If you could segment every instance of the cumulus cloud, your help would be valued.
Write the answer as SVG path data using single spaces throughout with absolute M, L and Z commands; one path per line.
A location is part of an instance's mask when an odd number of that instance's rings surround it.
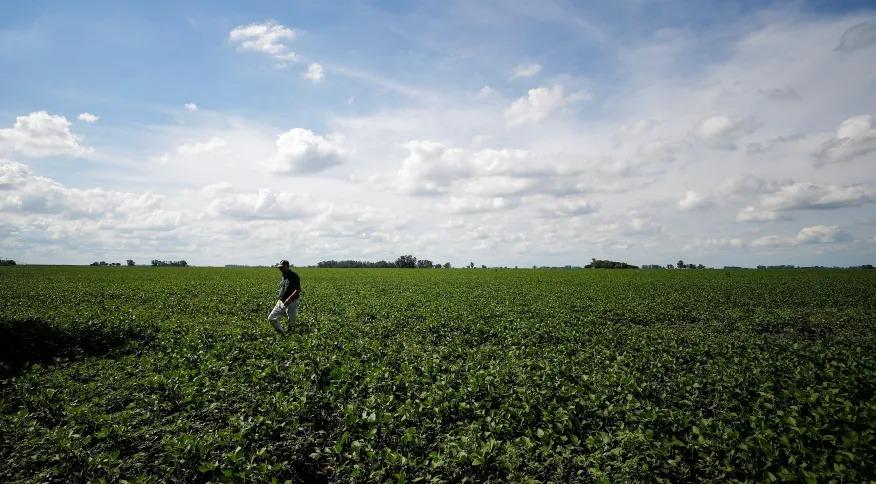
M 64 156 L 81 157 L 92 153 L 94 149 L 82 145 L 79 138 L 70 131 L 70 122 L 63 116 L 50 114 L 45 111 L 40 111 L 17 117 L 12 128 L 0 128 L 0 151 L 13 152 L 29 157 Z
M 276 153 L 270 157 L 269 162 L 273 171 L 280 174 L 308 174 L 320 172 L 342 163 L 350 152 L 344 146 L 342 137 L 338 135 L 321 136 L 307 129 L 295 128 L 278 136 L 276 143 Z
M 703 238 L 695 237 L 692 241 L 684 246 L 684 250 L 697 249 L 713 249 L 742 248 L 746 246 L 746 244 L 744 240 L 740 238 Z
M 589 200 L 559 200 L 544 206 L 540 209 L 539 214 L 542 218 L 565 218 L 591 214 L 595 213 L 599 210 L 599 206 L 595 203 Z
M 187 103 L 184 105 L 184 109 L 189 112 L 194 112 L 198 111 L 199 107 L 194 103 Z
M 842 52 L 851 52 L 868 47 L 876 43 L 876 22 L 872 21 L 866 21 L 855 25 L 851 27 L 843 33 L 835 50 Z
M 694 191 L 688 190 L 682 199 L 678 201 L 678 207 L 683 210 L 692 210 L 709 208 L 713 205 L 713 201 L 707 197 Z
M 473 174 L 473 168 L 465 161 L 463 151 L 459 149 L 452 149 L 440 143 L 424 140 L 411 140 L 402 145 L 408 150 L 408 154 L 404 159 L 398 172 L 399 187 L 402 192 L 410 194 L 436 194 L 445 190 L 453 181 Z
M 747 206 L 737 213 L 736 220 L 742 222 L 767 222 L 788 219 L 787 211 L 839 209 L 845 207 L 859 206 L 864 204 L 876 202 L 876 189 L 863 185 L 850 185 L 846 186 L 822 185 L 806 182 L 798 182 L 784 184 L 761 196 L 759 206 Z
M 529 78 L 534 76 L 541 72 L 542 68 L 541 64 L 535 63 L 528 64 L 521 64 L 515 67 L 511 77 L 512 79 L 523 78 Z
M 756 127 L 756 123 L 750 118 L 735 120 L 723 115 L 718 115 L 705 118 L 696 125 L 693 130 L 694 137 L 705 145 L 720 149 L 732 150 L 736 148 L 736 142 L 741 138 L 752 132 Z
M 627 214 L 626 218 L 620 221 L 607 224 L 597 225 L 596 230 L 600 232 L 606 232 L 621 235 L 646 235 L 659 233 L 663 231 L 662 225 L 645 216 L 634 211 Z
M 481 87 L 477 94 L 478 99 L 479 98 L 484 98 L 488 97 L 494 93 L 495 91 L 493 88 L 488 85 L 483 85 L 485 86 Z
M 313 63 L 309 65 L 304 77 L 316 83 L 322 80 L 324 76 L 324 71 L 323 66 L 317 63 Z
M 228 142 L 223 139 L 218 137 L 214 137 L 204 142 L 189 143 L 183 144 L 177 147 L 176 152 L 181 155 L 196 155 L 204 153 L 213 152 L 221 149 L 227 146 Z
M 851 237 L 837 226 L 814 225 L 802 228 L 796 236 L 791 237 L 787 237 L 772 235 L 759 238 L 752 241 L 750 245 L 753 247 L 776 248 L 781 247 L 791 247 L 806 244 L 825 244 L 843 242 L 851 240 Z
M 579 169 L 550 164 L 545 160 L 539 159 L 527 150 L 511 149 L 484 149 L 472 151 L 449 147 L 440 143 L 424 140 L 413 140 L 402 145 L 409 151 L 397 173 L 399 191 L 404 193 L 418 195 L 433 195 L 445 193 L 452 193 L 458 196 L 467 195 L 481 197 L 505 197 L 541 194 L 563 195 L 582 191 L 575 176 L 581 173 Z
M 286 42 L 296 39 L 296 33 L 291 29 L 271 21 L 263 23 L 255 23 L 235 27 L 229 34 L 229 40 L 238 45 L 238 49 L 263 53 L 281 61 L 296 61 L 296 55 L 287 47 Z
M 783 186 L 778 191 L 764 196 L 761 201 L 761 207 L 768 210 L 794 210 L 817 209 L 833 209 L 852 206 L 857 206 L 876 201 L 876 189 L 863 185 L 836 186 L 832 185 L 817 185 L 813 183 L 800 182 Z
M 837 129 L 835 136 L 825 142 L 816 156 L 823 163 L 845 162 L 876 152 L 876 122 L 872 115 L 858 115 L 844 120 Z
M 93 114 L 86 112 L 84 112 L 78 115 L 78 119 L 87 123 L 93 123 L 99 120 L 101 118 L 100 117 Z
M 760 209 L 754 206 L 748 206 L 737 212 L 736 220 L 740 222 L 768 222 L 786 219 L 790 218 L 787 215 L 773 210 L 768 210 Z
M 68 187 L 50 178 L 35 175 L 27 165 L 10 160 L 0 159 L 0 211 L 30 214 L 54 214 L 72 218 L 98 219 L 117 214 L 143 213 L 158 209 L 162 202 L 162 197 L 148 192 L 140 194 L 100 189 L 82 189 Z
M 449 200 L 448 208 L 451 213 L 462 214 L 466 214 L 486 212 L 491 212 L 513 208 L 518 205 L 516 201 L 503 197 L 481 198 L 483 197 L 463 197 L 451 196 Z
M 527 95 L 516 100 L 504 111 L 504 116 L 508 126 L 515 126 L 526 123 L 537 123 L 561 108 L 580 101 L 591 99 L 591 95 L 583 90 L 566 95 L 563 85 L 555 85 L 551 87 L 541 87 L 528 90 Z
M 792 183 L 789 181 L 781 181 L 769 180 L 759 177 L 751 175 L 738 175 L 729 178 L 724 181 L 717 187 L 716 192 L 720 197 L 731 197 L 762 194 L 777 191 L 783 186 Z
M 308 197 L 290 192 L 282 192 L 276 193 L 268 189 L 261 189 L 254 193 L 230 193 L 226 191 L 214 192 L 216 197 L 210 204 L 210 210 L 219 215 L 242 220 L 264 219 L 269 220 L 287 220 L 304 218 L 318 213 L 319 209 Z

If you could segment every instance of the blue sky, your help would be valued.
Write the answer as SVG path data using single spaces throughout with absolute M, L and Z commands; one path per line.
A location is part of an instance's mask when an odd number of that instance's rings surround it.
M 777 263 L 840 265 L 872 263 L 876 251 L 876 19 L 876 10 L 866 2 L 689 2 L 632 0 L 599 2 L 19 2 L 5 6 L 0 31 L 0 256 L 26 262 L 87 263 L 96 260 L 186 259 L 195 264 L 263 263 L 282 257 L 304 265 L 331 258 L 393 259 L 404 252 L 439 261 L 513 266 L 582 264 L 592 257 L 665 264 L 681 258 L 714 266 Z

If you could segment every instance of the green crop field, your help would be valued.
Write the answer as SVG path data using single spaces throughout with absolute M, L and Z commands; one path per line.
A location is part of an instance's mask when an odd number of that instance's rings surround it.
M 265 319 L 276 299 L 277 269 L 18 267 L 0 267 L 0 481 L 295 481 L 488 482 L 763 481 L 862 482 L 876 478 L 876 272 L 859 270 L 718 271 L 298 269 L 304 288 L 297 327 L 287 336 L 278 336 Z

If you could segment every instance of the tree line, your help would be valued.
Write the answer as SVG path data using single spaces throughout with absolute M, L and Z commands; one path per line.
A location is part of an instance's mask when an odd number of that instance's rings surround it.
M 382 260 L 376 262 L 352 260 L 333 260 L 321 261 L 317 263 L 317 267 L 322 268 L 422 268 L 444 268 L 448 269 L 452 267 L 449 261 L 443 264 L 437 263 L 427 259 L 417 259 L 414 255 L 400 255 L 394 262 Z
M 167 266 L 180 267 L 184 267 L 189 266 L 185 260 L 175 261 L 170 261 L 152 260 L 150 265 L 161 267 Z

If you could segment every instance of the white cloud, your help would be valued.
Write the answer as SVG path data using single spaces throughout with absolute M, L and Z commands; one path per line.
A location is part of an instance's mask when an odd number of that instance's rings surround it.
M 876 122 L 872 115 L 858 115 L 844 120 L 837 129 L 835 137 L 826 141 L 816 155 L 819 160 L 824 163 L 845 162 L 876 152 Z
M 397 173 L 398 182 L 397 187 L 402 193 L 417 195 L 433 195 L 448 193 L 458 196 L 493 197 L 516 197 L 539 194 L 566 195 L 582 191 L 577 177 L 581 175 L 582 169 L 555 164 L 550 159 L 540 159 L 527 150 L 511 149 L 484 149 L 472 151 L 449 147 L 435 141 L 415 140 L 402 144 L 409 151 Z
M 694 191 L 688 190 L 682 199 L 678 201 L 678 207 L 683 210 L 692 210 L 708 208 L 713 205 L 713 201 L 707 197 L 699 194 Z
M 254 219 L 287 220 L 298 219 L 308 217 L 318 213 L 320 208 L 306 196 L 289 192 L 282 192 L 276 193 L 269 189 L 261 189 L 256 193 L 229 193 L 225 191 L 215 192 L 216 198 L 210 203 L 210 208 L 215 214 L 237 219 L 250 220 Z
M 528 64 L 521 64 L 515 67 L 511 77 L 512 79 L 523 78 L 529 78 L 534 76 L 541 72 L 542 68 L 541 64 L 535 63 Z
M 696 237 L 689 243 L 684 246 L 684 250 L 697 249 L 725 249 L 729 248 L 736 249 L 745 247 L 746 245 L 745 241 L 740 238 L 702 238 Z
M 483 198 L 479 197 L 462 197 L 450 196 L 449 201 L 448 208 L 451 213 L 460 214 L 467 214 L 485 212 L 493 212 L 513 208 L 518 204 L 515 201 L 504 197 Z
M 771 248 L 778 247 L 795 245 L 793 239 L 772 235 L 770 236 L 764 236 L 756 239 L 752 241 L 750 245 L 756 248 L 760 247 L 767 248 Z
M 763 193 L 758 206 L 747 206 L 737 213 L 736 220 L 742 222 L 768 222 L 789 219 L 787 211 L 836 209 L 861 205 L 876 202 L 876 190 L 864 185 L 850 185 L 846 186 L 820 185 L 806 182 L 786 183 L 778 186 L 753 178 L 746 178 L 735 184 L 752 193 Z M 722 188 L 718 190 L 729 195 L 733 193 L 733 188 Z M 768 186 L 773 186 L 772 191 L 765 191 Z
M 693 134 L 695 138 L 707 145 L 715 148 L 732 150 L 736 148 L 736 141 L 753 131 L 757 124 L 750 118 L 735 120 L 722 115 L 708 117 L 699 122 L 693 129 Z
M 344 147 L 343 138 L 338 135 L 321 136 L 307 129 L 295 128 L 278 136 L 276 143 L 276 153 L 268 160 L 274 173 L 285 174 L 307 174 L 320 172 L 342 163 L 350 151 Z
M 565 96 L 563 85 L 555 85 L 551 87 L 541 87 L 528 90 L 527 95 L 516 100 L 503 112 L 506 122 L 510 127 L 526 123 L 535 123 L 542 120 L 561 108 L 579 101 L 591 99 L 591 95 L 583 90 Z
M 39 111 L 22 116 L 18 116 L 12 128 L 0 128 L 0 152 L 15 152 L 27 157 L 68 156 L 79 157 L 91 154 L 95 150 L 80 144 L 80 139 L 70 131 L 70 122 L 63 116 L 50 114 L 45 111 Z
M 802 228 L 795 238 L 800 244 L 815 243 L 831 243 L 848 240 L 849 236 L 842 231 L 839 227 L 835 226 L 816 225 Z
M 408 150 L 408 155 L 403 161 L 398 172 L 399 188 L 402 192 L 410 194 L 435 194 L 446 190 L 450 183 L 460 178 L 469 176 L 474 173 L 472 167 L 465 162 L 463 150 L 457 149 L 451 149 L 439 143 L 423 140 L 406 141 L 403 146 Z
M 209 196 L 214 196 L 221 193 L 229 193 L 233 192 L 233 185 L 227 182 L 219 182 L 217 183 L 209 184 L 201 188 L 201 192 Z
M 78 119 L 87 123 L 93 123 L 99 120 L 101 118 L 100 117 L 93 114 L 86 112 L 84 112 L 78 115 Z
M 593 214 L 599 210 L 599 206 L 595 203 L 589 200 L 559 200 L 542 207 L 539 211 L 539 215 L 543 218 L 565 218 Z
M 785 214 L 771 210 L 763 210 L 753 206 L 748 206 L 737 212 L 736 220 L 740 222 L 770 222 L 789 218 Z
M 785 181 L 782 182 L 764 179 L 753 175 L 738 175 L 729 178 L 721 183 L 716 190 L 717 194 L 722 197 L 732 197 L 761 194 L 773 192 L 779 190 L 782 186 L 792 183 Z
M 285 42 L 294 40 L 297 34 L 291 29 L 271 21 L 263 23 L 256 23 L 235 27 L 229 34 L 229 40 L 238 45 L 238 49 L 259 52 L 269 55 L 278 60 L 290 62 L 296 60 L 295 52 L 290 51 Z
M 764 196 L 761 201 L 761 207 L 770 210 L 834 209 L 843 207 L 856 206 L 876 201 L 876 190 L 864 185 L 835 186 L 831 185 L 819 185 L 804 182 L 785 185 L 775 192 Z
M 213 137 L 208 140 L 203 142 L 189 143 L 183 144 L 177 147 L 176 152 L 181 155 L 196 155 L 204 153 L 214 152 L 227 146 L 228 142 L 223 139 L 218 137 Z
M 193 103 L 186 103 L 184 106 L 185 110 L 189 112 L 197 112 L 199 108 L 198 108 L 197 104 Z
M 490 96 L 495 93 L 494 89 L 488 85 L 483 85 L 485 86 L 481 87 L 477 94 L 478 99 L 479 98 L 485 98 Z
M 621 235 L 649 235 L 659 233 L 663 231 L 662 225 L 645 216 L 633 211 L 626 215 L 621 221 L 598 225 L 595 229 L 600 232 L 606 232 Z
M 321 81 L 324 77 L 324 71 L 323 66 L 317 63 L 313 63 L 309 65 L 304 77 L 314 82 L 315 83 Z
M 790 237 L 785 237 L 773 235 L 761 237 L 751 242 L 751 247 L 779 248 L 777 247 L 791 247 L 806 244 L 828 244 L 848 241 L 852 238 L 837 226 L 814 225 L 802 228 L 796 236 Z
M 161 196 L 148 192 L 139 194 L 101 189 L 82 189 L 68 187 L 50 178 L 35 175 L 27 165 L 9 160 L 0 159 L 0 211 L 29 214 L 53 214 L 71 218 L 101 219 L 110 216 L 145 213 L 160 208 L 163 200 Z

